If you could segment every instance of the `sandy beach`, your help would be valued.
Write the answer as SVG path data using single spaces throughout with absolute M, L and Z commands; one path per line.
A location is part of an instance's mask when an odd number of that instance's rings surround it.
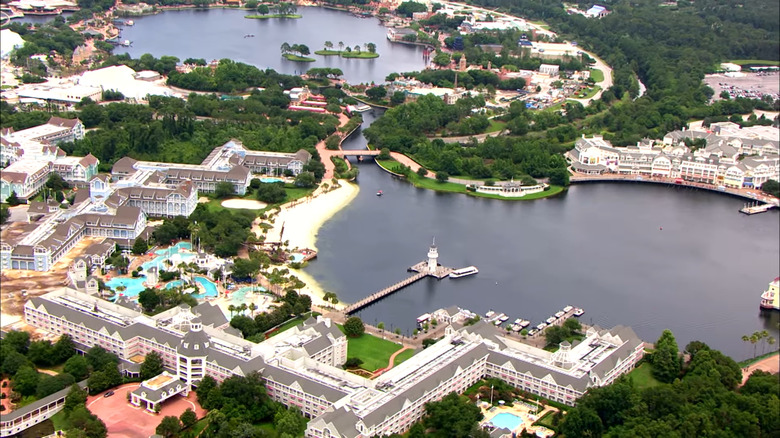
M 309 200 L 301 202 L 291 207 L 287 204 L 283 205 L 281 210 L 276 214 L 273 228 L 269 230 L 266 236 L 266 241 L 280 241 L 280 234 L 284 226 L 283 241 L 289 241 L 289 248 L 308 248 L 316 250 L 316 238 L 319 228 L 345 206 L 349 204 L 359 191 L 358 186 L 346 181 L 339 181 L 340 187 L 325 193 L 319 193 L 315 192 L 315 196 Z
M 308 248 L 316 250 L 316 239 L 318 231 L 323 224 L 348 204 L 357 196 L 359 189 L 357 185 L 340 179 L 340 187 L 324 193 L 319 188 L 311 199 L 292 206 L 285 204 L 275 217 L 273 228 L 269 229 L 266 236 L 266 241 L 279 241 L 283 226 L 284 228 L 283 240 L 289 241 L 289 248 Z M 291 272 L 307 285 L 301 291 L 310 296 L 314 305 L 334 305 L 325 302 L 323 298 L 325 291 L 314 278 L 301 269 L 292 269 Z M 336 307 L 344 306 L 340 303 Z

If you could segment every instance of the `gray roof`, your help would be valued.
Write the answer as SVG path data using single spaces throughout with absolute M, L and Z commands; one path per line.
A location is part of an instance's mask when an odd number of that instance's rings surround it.
M 200 316 L 203 326 L 212 326 L 215 328 L 221 327 L 229 322 L 222 311 L 218 306 L 208 302 L 203 302 L 192 308 L 192 312 Z
M 308 377 L 304 377 L 282 368 L 271 364 L 266 364 L 264 369 L 261 371 L 264 378 L 290 387 L 295 381 L 299 384 L 303 391 L 310 395 L 321 398 L 333 403 L 339 400 L 349 393 L 344 390 L 340 390 L 326 385 Z
M 66 396 L 70 390 L 70 387 L 69 387 L 24 406 L 16 409 L 8 413 L 3 413 L 2 418 L 4 422 L 9 422 L 21 417 L 37 409 Z M 87 385 L 87 379 L 77 383 L 83 390 Z
M 177 387 L 177 385 L 182 388 L 187 387 L 185 383 L 178 379 L 175 379 L 171 382 L 158 389 L 152 389 L 145 386 L 143 384 L 132 392 L 132 393 L 140 396 L 143 391 L 147 394 L 143 397 L 147 400 L 155 402 L 163 399 L 163 393 L 171 390 Z
M 204 357 L 208 355 L 209 338 L 207 334 L 201 330 L 189 330 L 181 340 L 180 344 L 176 348 L 178 354 L 189 356 L 202 356 Z

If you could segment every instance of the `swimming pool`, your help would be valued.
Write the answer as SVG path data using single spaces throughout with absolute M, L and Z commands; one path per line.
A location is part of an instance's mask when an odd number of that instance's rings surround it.
M 290 255 L 290 257 L 292 260 L 292 262 L 297 263 L 302 262 L 304 259 L 304 254 L 294 253 Z
M 180 287 L 183 285 L 183 281 L 181 280 L 175 280 L 170 282 L 164 287 L 167 289 L 171 289 L 175 288 Z
M 141 276 L 136 278 L 113 278 L 106 282 L 105 284 L 117 293 L 117 297 L 121 294 L 127 297 L 135 297 L 146 288 L 143 283 L 146 279 L 145 277 Z M 124 286 L 126 290 L 120 291 L 116 291 L 119 286 Z
M 490 423 L 499 428 L 506 428 L 513 431 L 519 427 L 523 423 L 523 419 L 520 417 L 510 413 L 504 412 L 496 415 L 490 420 Z
M 284 182 L 284 180 L 279 178 L 269 177 L 264 177 L 259 180 L 263 183 L 267 183 Z
M 194 277 L 194 281 L 204 287 L 205 293 L 192 294 L 193 297 L 197 298 L 214 297 L 218 296 L 218 291 L 215 283 L 210 281 L 204 277 Z
M 146 262 L 141 265 L 144 272 L 145 271 L 154 266 L 159 266 L 164 269 L 167 267 L 162 263 L 167 259 L 171 259 L 174 266 L 182 262 L 189 263 L 195 256 L 195 254 L 185 253 L 180 253 L 180 250 L 190 250 L 192 246 L 190 242 L 180 242 L 175 245 L 168 248 L 156 250 L 157 257 L 150 261 Z

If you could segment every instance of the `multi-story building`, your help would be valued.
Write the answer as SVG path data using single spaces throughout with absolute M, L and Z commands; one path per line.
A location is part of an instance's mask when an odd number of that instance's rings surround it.
M 188 216 L 196 209 L 198 197 L 198 191 L 192 181 L 184 181 L 173 188 L 163 185 L 152 185 L 117 188 L 105 202 L 109 205 L 126 205 L 138 207 L 149 217 L 165 217 Z
M 256 345 L 221 329 L 227 325 L 226 317 L 213 305 L 205 303 L 192 308 L 184 305 L 153 316 L 68 288 L 63 288 L 28 301 L 25 305 L 25 322 L 56 335 L 69 334 L 83 351 L 98 345 L 118 355 L 121 360 L 137 362 L 152 350 L 160 354 L 167 370 L 186 386 L 176 389 L 174 381 L 168 378 L 155 387 L 154 382 L 133 397 L 134 403 L 148 409 L 163 401 L 166 395 L 154 393 L 159 386 L 186 392 L 207 374 L 219 381 L 231 376 L 260 371 L 270 397 L 288 406 L 297 406 L 310 421 L 305 434 L 310 438 L 362 438 L 403 432 L 423 416 L 425 403 L 439 400 L 452 391 L 461 392 L 483 377 L 498 377 L 521 389 L 546 398 L 571 405 L 591 387 L 606 385 L 634 367 L 643 354 L 643 344 L 629 327 L 617 327 L 611 330 L 589 329 L 584 340 L 573 345 L 564 342 L 556 353 L 550 353 L 509 338 L 497 328 L 484 322 L 458 329 L 448 325 L 443 339 L 374 379 L 368 379 L 340 369 L 346 359 L 347 337 L 329 320 L 319 316 Z
M 769 283 L 768 289 L 762 293 L 760 307 L 764 309 L 780 310 L 780 277 L 776 277 L 773 281 Z
M 79 119 L 67 119 L 56 117 L 51 117 L 47 123 L 19 131 L 14 131 L 12 127 L 5 130 L 1 134 L 10 142 L 20 142 L 29 141 L 43 143 L 56 144 L 62 142 L 68 142 L 83 138 L 84 134 L 84 127 L 82 123 Z
M 24 160 L 14 162 L 0 172 L 0 202 L 5 202 L 8 197 L 14 192 L 19 199 L 26 200 L 31 198 L 41 190 L 47 180 L 52 168 L 51 162 L 47 161 Z

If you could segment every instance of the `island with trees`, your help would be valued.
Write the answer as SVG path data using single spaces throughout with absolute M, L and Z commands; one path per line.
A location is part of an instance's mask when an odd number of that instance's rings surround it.
M 284 58 L 290 61 L 299 62 L 314 62 L 316 59 L 306 56 L 311 53 L 309 47 L 303 44 L 290 44 L 285 42 L 281 45 L 280 49 Z
M 258 14 L 252 14 L 244 16 L 244 18 L 251 19 L 270 19 L 274 18 L 283 19 L 297 19 L 302 18 L 302 15 L 297 14 L 297 6 L 293 3 L 283 3 L 285 2 L 270 6 L 266 4 L 259 4 L 256 8 Z
M 344 58 L 373 59 L 379 57 L 379 55 L 376 51 L 376 44 L 370 42 L 366 43 L 361 47 L 359 44 L 352 47 L 340 41 L 338 43 L 338 50 L 334 50 L 334 44 L 330 41 L 325 41 L 323 49 L 313 52 L 317 55 L 326 56 L 340 56 Z

